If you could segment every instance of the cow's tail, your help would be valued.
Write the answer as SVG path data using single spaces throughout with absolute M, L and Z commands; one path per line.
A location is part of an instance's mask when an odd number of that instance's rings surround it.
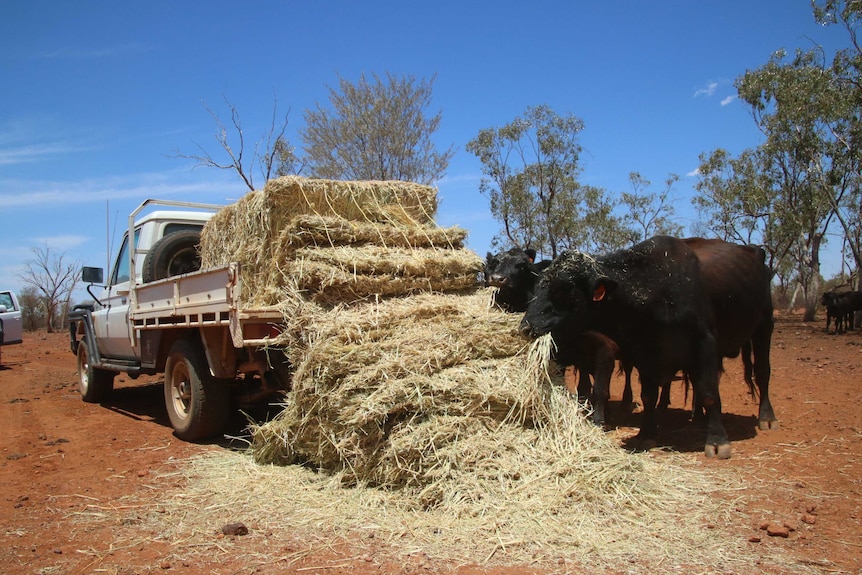
M 754 381 L 754 374 L 752 354 L 752 344 L 750 340 L 741 345 L 741 354 L 744 371 L 744 379 L 747 385 L 752 398 L 757 399 L 757 388 Z

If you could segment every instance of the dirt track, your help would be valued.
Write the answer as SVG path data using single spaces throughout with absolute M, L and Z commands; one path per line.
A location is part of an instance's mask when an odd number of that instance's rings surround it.
M 220 446 L 187 444 L 174 438 L 166 418 L 158 379 L 132 381 L 119 376 L 111 402 L 101 405 L 83 404 L 76 388 L 75 363 L 64 334 L 26 334 L 24 345 L 4 347 L 0 369 L 0 423 L 4 437 L 0 462 L 0 523 L 0 565 L 5 573 L 136 573 L 178 571 L 185 573 L 350 573 L 354 575 L 387 572 L 413 573 L 446 571 L 455 567 L 415 555 L 398 563 L 379 561 L 364 551 L 358 554 L 349 541 L 337 541 L 288 565 L 238 562 L 227 553 L 186 561 L 177 558 L 170 545 L 142 523 L 138 532 L 133 520 L 116 523 L 130 500 L 155 502 L 183 486 L 162 477 L 185 458 Z M 861 574 L 862 570 L 862 416 L 858 397 L 862 384 L 862 333 L 825 335 L 823 322 L 803 324 L 797 316 L 779 317 L 774 340 L 772 401 L 782 425 L 778 431 L 756 432 L 756 408 L 741 385 L 722 386 L 725 421 L 734 449 L 732 460 L 706 464 L 736 466 L 750 479 L 741 489 L 750 503 L 746 511 L 749 522 L 738 526 L 739 536 L 754 546 L 780 547 L 815 572 Z M 666 433 L 659 441 L 683 451 L 692 449 L 688 431 Z M 461 567 L 459 573 L 546 573 L 528 568 Z M 766 521 L 791 528 L 787 537 L 771 536 L 759 528 Z M 298 547 L 303 540 L 273 542 L 249 538 L 247 545 Z M 685 429 L 685 409 L 672 409 L 670 429 Z M 674 390 L 672 407 L 683 404 L 681 388 Z M 611 398 L 618 401 L 622 382 L 614 381 Z M 625 566 L 608 566 L 610 571 L 626 572 Z M 218 527 L 213 526 L 213 539 L 219 539 Z M 690 457 L 703 457 L 693 449 Z M 243 426 L 238 418 L 236 432 Z

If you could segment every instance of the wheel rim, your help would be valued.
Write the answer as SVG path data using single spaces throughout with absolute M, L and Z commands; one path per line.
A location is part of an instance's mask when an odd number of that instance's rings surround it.
M 189 373 L 184 362 L 180 362 L 172 369 L 170 390 L 171 396 L 171 401 L 174 413 L 181 419 L 185 419 L 189 417 L 192 399 L 190 380 Z
M 81 394 L 86 394 L 89 385 L 89 361 L 84 342 L 80 342 L 79 345 L 79 385 Z
M 195 271 L 200 267 L 197 251 L 193 246 L 179 251 L 171 259 L 168 264 L 168 276 L 170 277 Z

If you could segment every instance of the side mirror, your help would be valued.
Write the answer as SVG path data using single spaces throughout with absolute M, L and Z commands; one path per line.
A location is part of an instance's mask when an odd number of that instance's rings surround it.
M 7 309 L 5 305 L 0 305 L 0 313 L 6 313 L 7 311 Z
M 82 269 L 82 280 L 89 285 L 87 285 L 87 291 L 99 305 L 103 305 L 97 297 L 93 293 L 91 290 L 93 284 L 103 284 L 103 275 L 104 273 L 102 268 L 84 266 Z
M 103 284 L 103 277 L 104 273 L 102 268 L 92 267 L 86 267 L 86 266 L 82 268 L 82 278 L 83 282 L 90 284 Z

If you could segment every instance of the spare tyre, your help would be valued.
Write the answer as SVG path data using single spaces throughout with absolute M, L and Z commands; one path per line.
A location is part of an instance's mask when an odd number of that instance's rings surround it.
M 161 238 L 153 245 L 145 256 L 142 273 L 142 281 L 146 283 L 200 270 L 201 262 L 198 247 L 200 240 L 200 232 L 196 230 L 184 230 L 172 233 Z

